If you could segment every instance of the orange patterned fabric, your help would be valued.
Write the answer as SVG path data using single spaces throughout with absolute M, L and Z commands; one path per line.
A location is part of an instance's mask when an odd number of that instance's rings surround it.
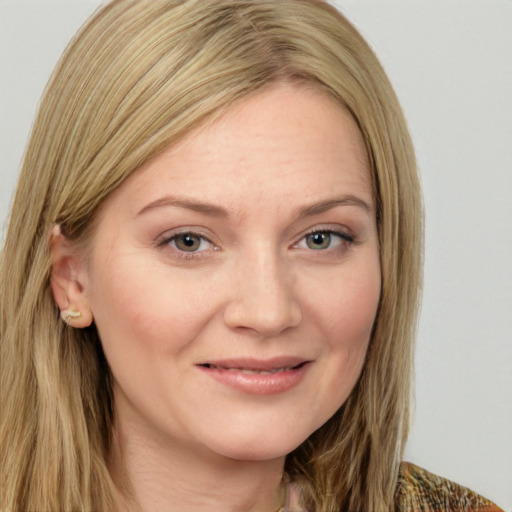
M 429 472 L 411 463 L 403 462 L 401 465 L 395 495 L 395 512 L 505 512 L 501 508 L 474 492 L 453 482 Z M 285 504 L 278 512 L 308 512 L 303 502 L 300 487 L 293 482 L 288 484 L 286 493 Z M 356 511 L 360 512 L 376 512 L 374 511 Z
M 404 462 L 401 466 L 396 493 L 396 512 L 505 512 L 501 508 L 481 496 L 470 490 L 446 479 L 433 474 L 413 464 Z

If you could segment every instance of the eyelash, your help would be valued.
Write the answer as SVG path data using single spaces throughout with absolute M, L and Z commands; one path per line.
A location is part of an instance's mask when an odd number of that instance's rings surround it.
M 294 248 L 298 248 L 299 244 L 304 241 L 306 244 L 308 237 L 315 234 L 322 235 L 334 236 L 340 239 L 340 245 L 349 246 L 357 243 L 353 237 L 345 232 L 331 229 L 321 229 L 315 228 L 301 236 L 300 240 L 294 244 Z M 337 246 L 333 247 L 329 247 L 324 249 L 314 249 L 308 246 L 307 249 L 317 252 L 325 252 L 329 251 L 332 252 L 341 249 Z
M 172 234 L 171 236 L 167 236 L 158 243 L 159 247 L 171 246 L 174 250 L 174 256 L 187 260 L 197 259 L 205 256 L 206 252 L 219 250 L 220 248 L 214 244 L 211 240 L 202 234 L 189 230 Z M 180 237 L 188 236 L 200 239 L 200 244 L 206 242 L 212 246 L 212 248 L 199 251 L 197 250 L 188 252 L 180 249 L 176 246 L 176 240 Z
M 221 248 L 216 246 L 209 238 L 199 233 L 192 231 L 182 231 L 166 237 L 158 243 L 158 247 L 163 247 L 170 246 L 174 249 L 174 253 L 176 257 L 188 260 L 197 259 L 205 256 L 210 251 L 217 251 Z M 345 249 L 349 246 L 357 243 L 354 237 L 344 232 L 331 229 L 320 229 L 316 228 L 302 235 L 298 242 L 294 243 L 291 247 L 300 249 L 299 244 L 303 242 L 307 243 L 307 238 L 313 234 L 332 236 L 338 237 L 340 240 L 339 244 L 333 247 L 328 247 L 324 249 L 316 249 L 309 247 L 304 248 L 318 253 L 339 251 Z M 206 242 L 212 246 L 212 248 L 202 250 L 186 251 L 179 249 L 176 245 L 176 240 L 180 237 L 188 236 L 200 239 L 200 244 Z M 338 245 L 343 245 L 343 248 L 338 247 Z

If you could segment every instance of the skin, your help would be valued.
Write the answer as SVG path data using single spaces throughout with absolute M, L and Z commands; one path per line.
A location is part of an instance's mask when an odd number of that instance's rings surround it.
M 277 84 L 238 103 L 222 116 L 192 133 L 138 170 L 105 201 L 86 257 L 55 231 L 52 246 L 54 265 L 52 288 L 59 307 L 79 310 L 83 316 L 70 322 L 77 328 L 95 321 L 114 377 L 116 429 L 110 469 L 120 488 L 130 487 L 133 500 L 123 500 L 121 509 L 156 511 L 274 511 L 281 502 L 280 483 L 285 457 L 332 416 L 348 397 L 360 374 L 380 296 L 379 248 L 368 161 L 360 134 L 350 115 L 325 94 L 300 85 Z M 283 356 L 305 361 L 300 379 L 283 392 L 265 393 L 250 388 L 240 390 L 214 378 L 201 364 L 233 358 L 267 361 Z

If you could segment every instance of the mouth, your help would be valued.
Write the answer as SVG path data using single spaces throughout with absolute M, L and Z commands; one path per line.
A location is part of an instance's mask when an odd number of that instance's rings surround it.
M 273 395 L 285 392 L 295 387 L 302 381 L 313 361 L 295 357 L 286 356 L 266 360 L 250 359 L 236 359 L 212 361 L 198 364 L 197 367 L 207 375 L 223 385 L 240 392 L 253 395 Z
M 210 364 L 211 363 L 200 364 L 199 366 L 206 368 L 217 370 L 223 370 L 242 373 L 252 375 L 250 374 L 270 375 L 284 372 L 299 369 L 308 363 L 308 361 L 304 361 L 296 365 L 290 366 L 275 367 L 267 369 L 253 368 L 249 367 L 236 367 L 222 365 Z

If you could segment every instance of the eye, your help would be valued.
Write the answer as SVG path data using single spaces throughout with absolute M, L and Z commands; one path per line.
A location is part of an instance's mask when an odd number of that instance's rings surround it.
M 192 232 L 185 232 L 176 234 L 166 240 L 165 243 L 175 248 L 180 251 L 189 253 L 200 252 L 212 249 L 213 244 L 203 236 Z
M 305 238 L 306 244 L 308 248 L 316 250 L 326 249 L 330 247 L 332 240 L 331 233 L 327 232 L 318 232 L 309 234 Z
M 305 248 L 315 250 L 324 250 L 336 248 L 343 244 L 349 244 L 354 241 L 352 237 L 344 233 L 341 233 L 328 230 L 318 230 L 310 233 L 304 236 L 296 245 L 297 248 Z

